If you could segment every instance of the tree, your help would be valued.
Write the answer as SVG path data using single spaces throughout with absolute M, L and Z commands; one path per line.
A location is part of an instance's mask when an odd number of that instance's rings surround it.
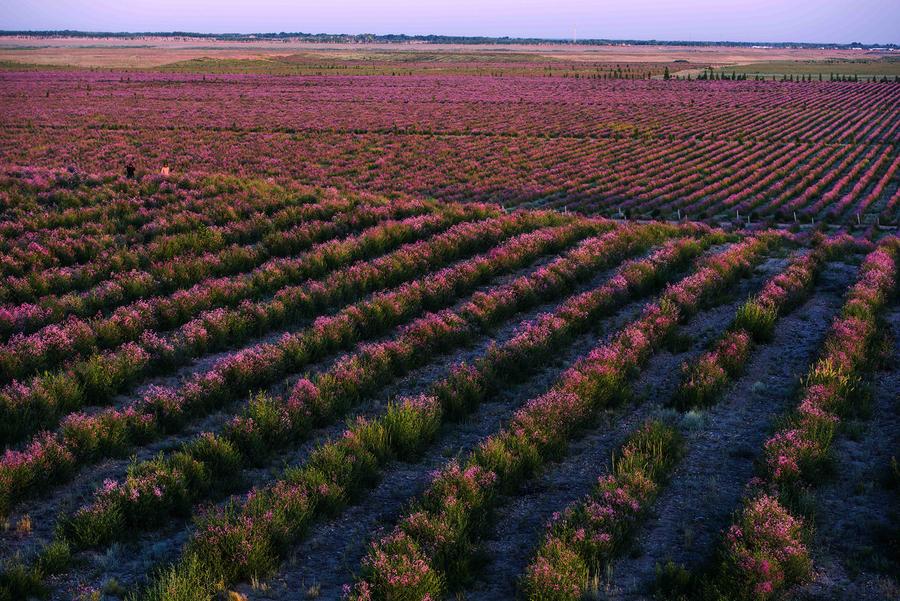
M 669 80 L 671 76 L 670 75 L 669 69 L 667 65 L 664 70 L 663 79 L 665 80 Z

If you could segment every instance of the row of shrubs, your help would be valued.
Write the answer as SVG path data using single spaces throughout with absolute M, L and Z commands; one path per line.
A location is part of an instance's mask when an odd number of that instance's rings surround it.
M 45 326 L 62 321 L 68 316 L 87 317 L 151 295 L 167 294 L 197 284 L 203 280 L 241 273 L 258 267 L 270 258 L 287 256 L 307 250 L 315 244 L 355 232 L 387 219 L 400 219 L 434 211 L 433 205 L 419 201 L 399 201 L 390 204 L 376 203 L 362 203 L 355 199 L 336 198 L 313 205 L 302 205 L 303 211 L 295 211 L 298 224 L 265 234 L 260 241 L 252 241 L 243 245 L 233 243 L 215 252 L 187 253 L 165 260 L 154 261 L 144 269 L 128 269 L 114 273 L 111 277 L 86 290 L 41 296 L 33 302 L 0 306 L 0 337 L 16 334 L 29 334 Z
M 234 483 L 242 467 L 263 463 L 276 451 L 306 436 L 313 427 L 333 421 L 388 380 L 430 361 L 434 353 L 468 341 L 514 314 L 567 293 L 576 283 L 592 276 L 598 268 L 608 266 L 646 247 L 672 228 L 621 228 L 599 237 L 586 240 L 573 250 L 533 272 L 487 291 L 477 293 L 457 310 L 429 314 L 400 329 L 394 340 L 365 346 L 354 354 L 343 357 L 331 369 L 311 380 L 303 378 L 295 385 L 293 393 L 282 398 L 256 397 L 243 414 L 230 422 L 221 436 L 216 437 L 237 461 L 210 460 L 212 466 L 226 464 L 233 468 L 224 474 L 210 468 L 210 477 L 195 483 L 195 474 L 206 472 L 209 441 L 205 436 L 185 445 L 174 456 L 132 466 L 127 480 L 99 490 L 95 501 L 75 514 L 69 538 L 77 547 L 105 544 L 128 531 L 160 523 L 171 512 L 188 514 L 192 503 L 212 492 L 224 490 Z M 151 489 L 156 493 L 147 501 L 145 492 Z M 108 516 L 119 517 L 119 524 Z M 561 244 L 565 239 L 557 235 Z
M 0 390 L 0 441 L 11 442 L 53 424 L 58 417 L 87 403 L 101 405 L 146 375 L 171 370 L 195 357 L 242 342 L 250 337 L 313 315 L 320 309 L 334 306 L 344 292 L 357 296 L 368 291 L 359 289 L 353 260 L 373 256 L 406 242 L 404 246 L 375 260 L 391 260 L 395 254 L 408 252 L 414 240 L 439 232 L 461 222 L 475 226 L 480 222 L 467 222 L 467 211 L 411 218 L 411 222 L 389 222 L 335 246 L 328 243 L 291 261 L 230 282 L 214 281 L 203 290 L 191 290 L 168 297 L 137 303 L 146 310 L 131 311 L 125 320 L 114 317 L 91 323 L 72 320 L 59 331 L 54 325 L 44 329 L 41 334 L 56 333 L 52 345 L 42 344 L 46 338 L 25 345 L 31 336 L 6 355 L 21 365 L 23 356 L 47 358 L 77 353 L 74 347 L 95 346 L 107 328 L 121 335 L 125 326 L 129 337 L 137 337 L 137 342 L 130 341 L 111 351 L 95 351 L 83 359 L 71 361 L 65 368 L 34 377 L 28 384 L 13 383 Z M 186 323 L 167 336 L 161 337 L 151 329 L 163 320 Z M 210 309 L 217 305 L 234 303 L 249 294 L 256 296 L 271 290 L 276 291 L 273 297 L 255 302 L 248 299 L 241 300 L 237 307 Z M 327 273 L 326 280 L 306 280 Z M 77 331 L 79 336 L 67 336 Z
M 457 365 L 447 377 L 435 383 L 424 396 L 392 402 L 383 416 L 372 420 L 358 419 L 344 435 L 318 449 L 304 466 L 288 469 L 283 478 L 265 490 L 253 490 L 240 506 L 229 505 L 223 512 L 207 516 L 178 563 L 145 593 L 152 600 L 172 594 L 201 599 L 210 597 L 219 581 L 229 582 L 268 574 L 276 567 L 289 542 L 299 537 L 313 518 L 333 514 L 377 479 L 379 473 L 392 458 L 413 459 L 436 435 L 441 424 L 464 417 L 503 388 L 522 379 L 577 334 L 596 326 L 596 320 L 649 288 L 662 285 L 667 276 L 720 237 L 708 235 L 700 241 L 689 239 L 671 242 L 650 257 L 625 263 L 604 285 L 569 298 L 553 313 L 543 315 L 526 325 L 503 345 L 491 347 L 474 365 Z M 594 252 L 620 255 L 628 246 L 648 244 L 659 236 L 641 228 L 631 229 L 626 238 L 616 232 L 600 237 Z
M 43 555 L 106 543 L 128 531 L 150 527 L 171 514 L 185 514 L 199 497 L 221 490 L 236 482 L 242 466 L 263 460 L 276 449 L 303 436 L 311 426 L 341 415 L 341 405 L 348 405 L 363 392 L 358 385 L 349 386 L 348 378 L 358 383 L 362 368 L 381 372 L 362 377 L 368 388 L 391 373 L 391 366 L 383 360 L 385 353 L 376 353 L 369 347 L 341 361 L 314 383 L 302 378 L 288 397 L 276 400 L 263 394 L 254 398 L 242 416 L 232 421 L 222 436 L 204 434 L 172 455 L 133 466 L 124 482 L 107 481 L 96 493 L 95 501 L 62 524 L 59 537 L 45 550 Z M 377 346 L 381 350 L 392 351 L 403 367 L 429 355 L 413 345 L 454 333 L 453 328 L 435 328 L 435 321 L 456 326 L 455 334 L 466 334 L 501 319 L 521 303 L 528 305 L 561 293 L 602 266 L 616 262 L 626 254 L 637 252 L 657 239 L 678 232 L 674 227 L 623 228 L 583 242 L 564 257 L 492 291 L 477 293 L 458 313 L 467 316 L 467 321 L 447 320 L 452 314 L 428 316 L 404 330 L 397 341 Z M 690 239 L 678 243 L 677 249 L 666 249 L 653 256 L 654 261 L 685 259 L 696 253 L 700 247 Z M 489 353 L 496 359 L 491 365 L 501 373 L 516 373 L 499 368 L 504 352 L 493 347 Z M 6 571 L 8 578 L 25 577 L 29 572 L 20 566 L 9 566 Z M 533 243 L 555 236 L 551 229 L 528 235 Z M 31 568 L 33 576 L 47 571 L 46 562 L 39 558 Z M 683 228 L 684 235 L 693 232 L 693 228 Z M 54 571 L 65 569 L 59 564 Z M 448 394 L 452 385 L 445 385 Z
M 611 559 L 625 548 L 632 533 L 646 513 L 683 451 L 682 439 L 676 428 L 654 420 L 639 428 L 623 446 L 608 475 L 602 476 L 592 494 L 554 516 L 534 558 L 522 576 L 521 589 L 525 598 L 539 600 L 578 601 L 594 586 Z M 734 320 L 712 350 L 693 363 L 681 366 L 685 375 L 671 401 L 681 411 L 711 405 L 730 381 L 741 373 L 754 345 L 770 339 L 776 319 L 807 298 L 819 270 L 839 253 L 863 245 L 849 236 L 837 236 L 826 240 L 819 239 L 810 253 L 796 256 L 785 269 L 768 280 L 760 291 L 739 307 Z
M 125 453 L 132 446 L 181 429 L 188 420 L 237 399 L 255 387 L 271 384 L 336 350 L 346 348 L 367 337 L 383 333 L 424 309 L 448 304 L 457 297 L 462 288 L 476 286 L 494 274 L 521 265 L 541 255 L 544 247 L 559 248 L 560 240 L 573 240 L 596 230 L 610 228 L 611 224 L 578 219 L 565 226 L 558 223 L 569 221 L 551 213 L 522 213 L 484 222 L 461 224 L 431 239 L 407 246 L 393 255 L 351 267 L 339 280 L 331 278 L 294 290 L 294 296 L 284 298 L 280 309 L 308 308 L 311 315 L 371 290 L 389 287 L 418 276 L 452 260 L 520 234 L 493 250 L 390 290 L 383 291 L 348 306 L 333 315 L 318 317 L 310 327 L 281 337 L 277 342 L 256 344 L 219 359 L 210 370 L 193 375 L 176 390 L 151 386 L 142 399 L 123 409 L 109 409 L 89 416 L 78 413 L 67 416 L 57 434 L 40 434 L 22 451 L 7 450 L 0 461 L 0 513 L 5 513 L 11 503 L 53 483 L 65 481 L 78 466 L 106 456 Z M 550 226 L 550 231 L 532 229 Z
M 203 254 L 230 244 L 259 240 L 268 233 L 291 227 L 317 215 L 325 218 L 329 214 L 311 205 L 348 203 L 334 193 L 282 187 L 257 180 L 247 180 L 232 186 L 214 186 L 224 190 L 220 197 L 209 196 L 203 183 L 230 178 L 212 176 L 183 186 L 164 185 L 165 190 L 152 191 L 133 184 L 116 191 L 89 189 L 83 196 L 101 203 L 102 209 L 84 208 L 101 223 L 80 219 L 76 208 L 57 212 L 45 205 L 30 212 L 7 211 L 18 216 L 0 224 L 7 237 L 0 238 L 0 271 L 3 275 L 0 302 L 34 302 L 42 296 L 87 289 L 122 271 L 148 268 L 154 261 L 174 258 L 174 250 Z M 51 183 L 37 193 L 39 197 L 50 197 L 65 192 Z M 21 193 L 21 184 L 13 186 L 13 193 Z M 379 202 L 367 195 L 366 202 Z M 9 180 L 0 179 L 0 189 Z M 135 194 L 125 199 L 119 194 Z
M 791 261 L 786 269 L 769 280 L 760 292 L 749 299 L 739 307 L 733 321 L 711 351 L 707 352 L 694 362 L 682 365 L 683 378 L 673 398 L 675 407 L 682 411 L 713 405 L 730 380 L 741 374 L 754 345 L 769 341 L 773 335 L 775 325 L 779 317 L 796 307 L 808 297 L 819 274 L 827 262 L 839 254 L 865 248 L 865 244 L 845 235 L 816 240 L 812 251 L 798 256 Z
M 608 474 L 600 477 L 589 496 L 554 515 L 533 559 L 527 567 L 521 581 L 523 597 L 535 601 L 580 601 L 590 589 L 590 584 L 612 557 L 621 552 L 636 527 L 654 501 L 671 472 L 682 456 L 684 448 L 682 436 L 676 428 L 659 420 L 649 420 L 631 434 L 614 457 Z
M 39 370 L 57 368 L 63 361 L 138 339 L 144 331 L 166 330 L 184 323 L 201 311 L 257 298 L 310 277 L 318 277 L 337 266 L 377 255 L 402 243 L 417 240 L 462 221 L 482 218 L 490 213 L 474 208 L 455 206 L 430 215 L 416 216 L 399 221 L 390 220 L 372 227 L 354 236 L 324 242 L 295 257 L 273 259 L 247 273 L 225 278 L 207 278 L 189 289 L 179 290 L 170 295 L 145 298 L 118 308 L 109 315 L 86 319 L 70 316 L 61 324 L 52 324 L 30 335 L 15 334 L 0 350 L 0 381 L 27 376 Z
M 727 599 L 762 601 L 778 598 L 787 589 L 808 579 L 812 573 L 808 494 L 824 475 L 834 437 L 838 434 L 842 418 L 855 413 L 865 404 L 864 373 L 877 365 L 882 355 L 880 314 L 896 293 L 900 239 L 893 237 L 884 241 L 864 259 L 856 282 L 849 290 L 840 314 L 833 321 L 819 357 L 810 368 L 800 392 L 798 406 L 778 422 L 782 425 L 765 443 L 760 472 L 748 485 L 743 503 L 725 534 L 712 564 L 696 574 L 685 573 L 661 581 L 661 590 L 671 598 L 712 600 Z
M 619 332 L 610 342 L 596 348 L 565 372 L 550 391 L 525 403 L 502 431 L 485 439 L 464 463 L 452 462 L 437 474 L 429 488 L 391 534 L 373 543 L 362 565 L 362 575 L 349 594 L 352 599 L 440 598 L 449 587 L 460 583 L 475 570 L 477 538 L 489 527 L 492 510 L 504 494 L 514 493 L 524 481 L 535 476 L 547 462 L 564 455 L 569 439 L 590 422 L 597 410 L 628 399 L 628 382 L 650 356 L 675 329 L 679 321 L 699 309 L 701 305 L 725 294 L 731 283 L 751 269 L 782 236 L 774 233 L 762 233 L 708 259 L 695 273 L 668 287 L 659 301 L 646 309 L 642 316 Z

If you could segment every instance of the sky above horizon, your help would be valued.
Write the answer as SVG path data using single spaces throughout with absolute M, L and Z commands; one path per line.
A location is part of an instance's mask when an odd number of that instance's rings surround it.
M 587 2 L 576 0 L 337 0 L 322 2 L 282 0 L 256 0 L 250 3 L 221 0 L 2 0 L 1 30 L 163 31 L 224 32 L 388 33 L 559 38 L 591 38 L 731 41 L 900 43 L 900 0 L 683 0 L 628 0 Z

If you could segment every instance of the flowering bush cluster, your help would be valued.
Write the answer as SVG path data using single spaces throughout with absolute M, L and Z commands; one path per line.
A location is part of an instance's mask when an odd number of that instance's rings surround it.
M 794 517 L 773 497 L 761 493 L 747 502 L 735 522 L 726 532 L 723 565 L 727 566 L 727 571 L 722 574 L 723 584 L 735 599 L 765 600 L 771 598 L 787 584 L 796 582 L 806 577 L 812 567 L 808 551 L 803 541 L 803 522 Z
M 695 407 L 705 407 L 713 404 L 720 393 L 727 385 L 731 379 L 740 374 L 752 349 L 750 336 L 745 330 L 730 330 L 716 344 L 715 348 L 703 355 L 693 363 L 682 365 L 683 378 L 673 399 L 673 404 L 682 411 Z
M 230 172 L 291 179 L 313 184 L 454 200 L 476 200 L 516 204 L 537 201 L 592 212 L 670 215 L 678 211 L 691 218 L 760 216 L 785 221 L 830 218 L 851 224 L 865 210 L 896 221 L 896 207 L 883 203 L 885 188 L 874 190 L 896 158 L 897 123 L 888 107 L 897 105 L 897 86 L 880 84 L 725 81 L 663 82 L 647 80 L 614 82 L 591 79 L 408 76 L 403 78 L 217 76 L 222 92 L 214 111 L 206 103 L 208 87 L 194 75 L 136 76 L 126 85 L 93 73 L 41 74 L 17 73 L 2 82 L 23 100 L 9 110 L 12 123 L 33 123 L 23 144 L 24 129 L 10 128 L 2 133 L 10 164 L 56 167 L 76 164 L 95 172 L 107 170 L 129 151 L 141 157 L 139 173 L 168 161 L 175 172 Z M 134 105 L 151 108 L 151 116 L 117 100 L 127 91 L 141 99 Z M 89 103 L 98 120 L 86 126 L 78 107 Z M 131 134 L 138 127 L 140 144 Z M 293 98 L 289 108 L 280 100 Z
M 840 418 L 850 410 L 862 371 L 871 363 L 880 312 L 896 289 L 900 240 L 895 237 L 885 240 L 864 259 L 857 281 L 849 290 L 840 316 L 836 318 L 823 346 L 822 356 L 811 366 L 798 406 L 783 426 L 765 444 L 763 479 L 756 480 L 738 518 L 727 533 L 714 584 L 717 590 L 731 598 L 761 600 L 775 598 L 782 589 L 807 577 L 811 568 L 808 552 L 803 543 L 805 524 L 790 511 L 803 484 L 812 483 L 827 455 Z
M 683 378 L 673 398 L 674 404 L 680 410 L 711 405 L 730 381 L 741 373 L 755 343 L 765 342 L 771 338 L 777 319 L 798 304 L 810 294 L 814 280 L 827 261 L 843 250 L 849 250 L 862 244 L 848 236 L 838 236 L 819 241 L 813 251 L 794 258 L 784 270 L 767 281 L 762 290 L 739 307 L 731 325 L 712 350 L 701 356 L 695 363 L 682 365 Z
M 656 497 L 661 484 L 678 461 L 682 452 L 682 441 L 676 429 L 657 420 L 650 420 L 631 434 L 620 450 L 608 475 L 600 477 L 594 490 L 588 498 L 554 515 L 534 560 L 528 566 L 521 582 L 525 598 L 545 600 L 578 600 L 582 598 L 592 577 L 600 573 L 604 564 L 627 543 L 627 538 L 639 519 Z
M 463 208 L 429 216 L 413 217 L 401 222 L 389 222 L 372 228 L 355 237 L 323 244 L 298 257 L 269 263 L 250 273 L 228 280 L 215 279 L 168 297 L 156 297 L 117 309 L 111 316 L 86 322 L 71 317 L 63 326 L 52 325 L 31 336 L 16 336 L 0 350 L 0 364 L 10 377 L 55 364 L 62 358 L 77 356 L 99 347 L 112 346 L 126 340 L 139 339 L 145 346 L 157 352 L 154 362 L 145 361 L 144 371 L 167 364 L 171 366 L 218 347 L 240 341 L 253 334 L 281 324 L 289 318 L 296 317 L 300 310 L 289 313 L 284 306 L 290 285 L 323 274 L 344 264 L 388 250 L 393 246 L 433 233 L 468 218 L 482 216 L 482 211 Z M 21 423 L 23 414 L 30 414 L 27 421 L 33 431 L 46 423 L 62 410 L 76 406 L 86 397 L 97 405 L 121 390 L 121 386 L 91 387 L 91 376 L 98 376 L 111 383 L 125 383 L 133 378 L 122 377 L 120 357 L 131 352 L 128 343 L 112 353 L 97 353 L 82 361 L 71 364 L 65 377 L 72 381 L 65 391 L 74 393 L 73 397 L 57 398 L 47 394 L 43 382 L 47 376 L 39 376 L 32 381 L 33 394 L 0 395 L 0 406 L 10 418 L 5 427 L 15 433 L 28 433 L 28 426 Z M 161 349 L 153 330 L 185 323 L 182 329 L 175 332 Z M 276 291 L 275 301 L 249 302 L 245 299 Z M 222 304 L 235 304 L 244 300 L 237 309 L 200 312 Z
M 99 310 L 114 308 L 127 302 L 192 286 L 200 282 L 257 268 L 268 260 L 308 250 L 314 244 L 355 232 L 388 219 L 400 219 L 435 210 L 425 202 L 400 199 L 388 206 L 375 201 L 349 201 L 345 199 L 330 199 L 317 204 L 299 206 L 304 210 L 293 210 L 286 217 L 274 216 L 269 220 L 260 222 L 258 232 L 222 233 L 226 238 L 233 237 L 241 242 L 251 241 L 242 245 L 233 243 L 215 252 L 188 252 L 163 260 L 145 260 L 149 263 L 144 269 L 133 269 L 115 273 L 108 279 L 85 291 L 62 294 L 56 293 L 40 297 L 36 302 L 0 306 L 0 333 L 29 333 L 51 323 L 62 321 L 64 316 L 91 316 Z M 273 221 L 285 228 L 267 232 Z M 141 265 L 146 261 L 135 259 Z M 137 253 L 133 246 L 129 252 Z
M 351 598 L 391 599 L 402 591 L 402 574 L 397 573 L 398 566 L 408 566 L 420 573 L 426 570 L 436 575 L 432 582 L 457 582 L 469 572 L 473 546 L 501 492 L 515 490 L 523 480 L 533 476 L 544 463 L 564 452 L 569 438 L 589 421 L 597 408 L 622 400 L 627 380 L 675 327 L 682 316 L 694 311 L 761 258 L 763 254 L 780 237 L 767 235 L 747 240 L 711 258 L 692 275 L 667 288 L 659 302 L 647 308 L 641 317 L 616 335 L 611 342 L 597 348 L 564 373 L 551 391 L 529 401 L 515 413 L 507 427 L 483 441 L 463 464 L 453 464 L 439 472 L 419 503 L 387 538 L 373 543 L 363 563 L 363 577 L 347 595 Z M 392 579 L 388 582 L 378 570 L 381 565 L 391 565 Z M 398 547 L 392 542 L 403 536 L 412 538 L 415 544 Z M 392 557 L 392 552 L 405 553 L 409 548 L 418 554 L 413 558 Z
M 487 253 L 346 307 L 335 315 L 319 318 L 307 329 L 283 336 L 277 343 L 262 343 L 231 354 L 218 361 L 209 371 L 192 376 L 174 393 L 151 390 L 142 401 L 124 410 L 111 409 L 80 419 L 76 436 L 68 418 L 56 438 L 84 462 L 122 450 L 152 434 L 177 431 L 189 416 L 201 414 L 237 397 L 255 387 L 273 382 L 334 350 L 350 346 L 363 337 L 383 332 L 426 307 L 449 303 L 464 289 L 476 286 L 494 273 L 522 265 L 546 252 L 556 250 L 597 227 L 608 228 L 608 224 L 577 220 L 571 224 L 520 235 Z M 561 222 L 553 213 L 523 214 L 475 224 L 463 224 L 435 237 L 368 263 L 351 267 L 348 273 L 365 289 L 375 283 L 389 281 L 398 274 L 415 275 L 467 252 L 504 239 L 516 233 Z M 0 490 L 0 508 L 29 493 L 33 485 L 48 482 L 44 474 L 30 469 L 28 461 L 18 460 L 8 467 L 5 458 L 0 460 L 0 474 L 18 484 L 9 490 Z M 346 276 L 337 272 L 323 283 L 314 282 L 309 287 L 298 291 L 298 305 L 305 297 L 305 306 L 330 305 L 319 300 L 325 295 L 350 296 L 351 287 L 341 288 Z
M 232 420 L 222 438 L 223 442 L 236 450 L 240 461 L 253 465 L 263 460 L 274 450 L 304 434 L 312 425 L 328 422 L 341 415 L 358 400 L 387 379 L 413 368 L 436 352 L 469 338 L 476 332 L 504 319 L 507 315 L 566 292 L 574 281 L 588 277 L 602 264 L 608 264 L 664 235 L 674 228 L 651 226 L 638 228 L 621 228 L 599 237 L 588 239 L 569 252 L 547 265 L 504 285 L 477 294 L 457 311 L 428 315 L 399 330 L 395 340 L 362 347 L 358 353 L 344 357 L 330 370 L 311 381 L 302 378 L 287 398 L 252 402 L 245 414 Z M 190 490 L 196 499 L 232 480 L 232 472 L 191 487 L 190 474 L 182 465 L 184 456 L 195 456 L 191 442 L 169 461 L 153 460 L 135 468 L 145 475 L 149 465 L 155 481 L 177 482 L 173 496 L 185 497 L 183 490 Z M 88 520 L 109 521 L 106 515 L 115 515 L 133 528 L 147 522 L 145 515 L 155 515 L 159 511 L 148 511 L 144 503 L 130 505 L 126 496 L 111 504 L 101 490 L 98 501 L 79 512 L 75 522 Z M 551 244 L 567 240 L 550 230 L 528 236 L 535 243 Z M 387 426 L 387 433 L 397 438 L 391 442 L 399 455 L 408 454 L 417 439 L 401 444 L 402 436 Z M 164 493 L 158 496 L 157 504 L 164 507 L 171 503 Z M 656 261 L 671 260 L 671 252 L 654 257 Z M 79 547 L 86 543 L 71 535 L 70 542 Z M 97 529 L 86 528 L 91 534 L 91 541 L 97 541 Z M 108 530 L 113 534 L 130 531 L 120 527 Z M 106 507 L 105 516 L 99 518 L 97 506 Z M 200 442 L 205 457 L 206 440 Z
M 672 241 L 647 258 L 625 263 L 608 283 L 597 289 L 574 296 L 561 306 L 556 316 L 543 316 L 501 347 L 494 347 L 473 366 L 459 365 L 444 379 L 433 384 L 431 394 L 390 405 L 384 416 L 373 421 L 359 421 L 339 439 L 322 447 L 321 453 L 333 454 L 348 441 L 362 441 L 375 461 L 367 464 L 365 476 L 354 471 L 348 483 L 346 466 L 302 472 L 310 479 L 306 486 L 310 497 L 321 494 L 320 483 L 323 477 L 330 483 L 326 491 L 344 491 L 336 497 L 328 496 L 320 501 L 317 512 L 332 513 L 336 503 L 340 504 L 374 479 L 386 460 L 394 455 L 408 459 L 432 439 L 442 421 L 457 418 L 471 410 L 507 382 L 515 381 L 524 375 L 523 371 L 504 368 L 514 356 L 517 362 L 533 364 L 542 359 L 567 337 L 590 326 L 596 316 L 626 302 L 630 293 L 638 293 L 651 284 L 661 285 L 664 273 L 676 268 L 716 240 L 717 236 L 707 236 L 701 244 L 689 239 Z M 502 290 L 521 289 L 529 278 L 533 284 L 544 281 L 554 273 L 564 273 L 575 268 L 592 272 L 587 266 L 614 263 L 625 253 L 633 252 L 670 233 L 670 228 L 643 227 L 635 228 L 626 227 L 585 242 L 555 263 L 555 269 L 541 270 L 495 290 L 495 296 L 507 296 Z M 263 492 L 269 503 L 257 505 L 258 496 L 238 514 L 222 516 L 212 522 L 215 531 L 220 519 L 245 522 L 247 518 L 279 507 L 278 490 L 286 490 L 282 483 L 299 481 L 296 473 L 289 471 L 281 483 Z M 167 576 L 170 585 L 190 588 L 196 584 L 184 580 L 188 570 L 200 560 L 189 551 L 180 567 Z M 300 380 L 289 402 L 297 406 L 317 402 L 318 391 L 311 382 Z M 410 587 L 419 577 L 399 573 L 399 581 Z M 260 540 L 254 532 L 251 539 L 273 552 L 268 535 Z M 436 581 L 426 573 L 421 576 L 424 587 L 432 587 Z M 423 566 L 415 559 L 410 565 L 402 557 L 396 569 L 402 572 L 405 565 Z M 561 293 L 566 289 L 563 278 L 555 285 Z M 225 568 L 213 566 L 210 573 L 219 573 Z M 216 555 L 227 566 L 232 559 Z M 525 295 L 522 302 L 536 303 Z
M 595 489 L 588 498 L 554 515 L 535 558 L 528 566 L 522 580 L 522 588 L 526 598 L 546 600 L 582 599 L 592 575 L 597 575 L 604 564 L 625 544 L 628 535 L 642 514 L 655 498 L 661 484 L 682 454 L 682 441 L 676 429 L 653 419 L 642 425 L 630 436 L 614 459 L 610 474 L 600 477 Z
M 822 356 L 810 369 L 802 399 L 789 423 L 766 442 L 765 449 L 767 472 L 772 481 L 785 486 L 813 478 L 827 455 L 833 435 L 841 417 L 851 410 L 860 375 L 872 361 L 877 333 L 877 317 L 897 286 L 897 261 L 900 254 L 900 241 L 895 237 L 883 243 L 864 259 L 857 283 L 850 289 L 840 317 L 835 320 L 823 346 Z

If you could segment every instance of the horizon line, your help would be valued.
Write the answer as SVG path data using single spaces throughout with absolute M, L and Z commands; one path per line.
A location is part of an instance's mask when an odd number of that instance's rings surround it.
M 165 31 L 95 31 L 71 29 L 30 29 L 26 30 L 0 30 L 0 37 L 23 36 L 48 37 L 60 37 L 64 35 L 79 37 L 148 37 L 245 38 L 270 39 L 297 38 L 367 38 L 371 41 L 388 44 L 400 41 L 421 41 L 427 43 L 443 43 L 438 40 L 464 40 L 468 43 L 501 43 L 514 44 L 541 43 L 579 45 L 623 44 L 644 45 L 672 45 L 769 46 L 824 46 L 867 49 L 880 48 L 898 49 L 900 44 L 892 42 L 886 43 L 787 41 L 767 41 L 759 40 L 747 41 L 725 40 L 664 40 L 653 38 L 586 38 L 575 41 L 567 38 L 555 37 L 492 36 L 457 34 L 416 34 L 394 33 L 383 34 L 367 33 L 251 32 L 219 32 Z M 331 43 L 337 40 L 324 40 Z

